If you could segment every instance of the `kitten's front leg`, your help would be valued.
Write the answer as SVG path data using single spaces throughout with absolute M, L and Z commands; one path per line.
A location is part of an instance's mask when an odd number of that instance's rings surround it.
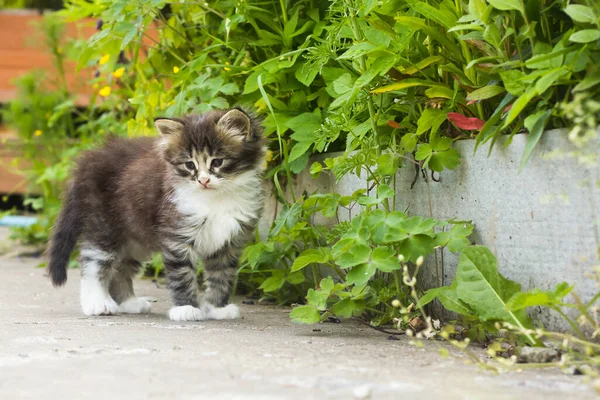
M 163 256 L 164 265 L 167 273 L 168 287 L 175 306 L 169 310 L 169 317 L 171 320 L 186 321 L 196 321 L 206 319 L 206 315 L 199 307 L 199 301 L 198 299 L 199 291 L 196 272 L 194 266 L 189 257 L 177 257 L 174 252 L 164 251 Z
M 227 245 L 215 253 L 204 257 L 204 273 L 207 289 L 204 297 L 206 302 L 203 307 L 207 318 L 214 319 L 239 319 L 240 315 L 238 307 L 232 304 L 228 304 L 232 291 L 240 253 L 240 249 L 231 245 Z

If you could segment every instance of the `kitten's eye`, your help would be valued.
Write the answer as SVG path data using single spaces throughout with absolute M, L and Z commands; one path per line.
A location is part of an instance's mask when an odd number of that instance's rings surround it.
M 212 168 L 216 168 L 220 167 L 223 163 L 223 159 L 221 158 L 216 158 L 211 161 L 211 166 Z
M 191 161 L 189 161 L 184 164 L 186 168 L 190 170 L 190 171 L 194 171 L 196 168 L 195 163 Z

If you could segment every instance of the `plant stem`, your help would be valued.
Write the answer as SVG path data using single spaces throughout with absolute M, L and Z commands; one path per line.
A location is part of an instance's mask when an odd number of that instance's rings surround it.
M 286 3 L 285 5 L 286 0 L 280 0 L 280 5 L 282 13 L 282 17 L 285 25 L 286 23 L 287 25 L 288 19 L 286 8 Z

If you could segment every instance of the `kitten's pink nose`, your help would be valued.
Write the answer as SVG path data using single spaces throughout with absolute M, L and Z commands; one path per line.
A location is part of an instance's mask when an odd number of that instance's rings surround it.
M 210 179 L 211 178 L 200 178 L 199 181 L 204 187 L 207 187 L 208 183 L 209 185 Z

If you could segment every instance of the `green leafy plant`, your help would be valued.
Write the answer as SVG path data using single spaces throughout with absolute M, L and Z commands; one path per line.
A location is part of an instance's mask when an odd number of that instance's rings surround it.
M 528 132 L 523 167 L 547 128 L 571 126 L 571 137 L 582 149 L 591 142 L 597 121 L 589 116 L 599 109 L 599 7 L 594 1 L 446 0 L 329 1 L 299 0 L 174 2 L 139 0 L 72 0 L 46 24 L 45 32 L 59 78 L 50 88 L 39 85 L 40 79 L 23 78 L 21 94 L 4 112 L 4 118 L 19 131 L 25 164 L 21 165 L 39 198 L 29 200 L 41 213 L 44 223 L 20 235 L 44 240 L 58 208 L 61 189 L 74 156 L 99 142 L 106 133 L 133 136 L 154 134 L 152 119 L 244 104 L 262 115 L 271 156 L 267 175 L 281 208 L 266 238 L 259 238 L 244 251 L 237 287 L 283 304 L 303 302 L 290 315 L 297 322 L 314 323 L 331 318 L 359 318 L 376 327 L 393 322 L 407 333 L 415 317 L 424 320 L 428 334 L 436 330 L 422 307 L 435 297 L 447 308 L 490 330 L 504 322 L 531 344 L 539 341 L 524 310 L 534 303 L 562 311 L 568 287 L 560 286 L 553 292 L 522 293 L 518 285 L 501 276 L 489 251 L 468 245 L 473 226 L 468 222 L 439 220 L 404 213 L 395 179 L 398 168 L 415 168 L 419 177 L 456 168 L 461 156 L 452 145 L 455 140 L 474 138 L 478 145 L 497 142 L 501 135 Z M 343 151 L 311 163 L 310 174 L 331 173 L 337 180 L 352 173 L 366 180 L 366 188 L 346 196 L 339 193 L 295 193 L 292 176 L 308 168 L 312 154 Z M 424 258 L 442 247 L 461 254 L 456 281 L 450 287 L 435 288 L 422 296 L 416 280 Z M 77 108 L 64 80 L 64 60 L 75 59 L 79 68 L 96 70 L 89 108 Z M 65 41 L 60 34 L 61 21 L 79 21 L 95 17 L 98 30 L 89 40 Z M 160 260 L 152 260 L 155 273 L 160 272 Z

